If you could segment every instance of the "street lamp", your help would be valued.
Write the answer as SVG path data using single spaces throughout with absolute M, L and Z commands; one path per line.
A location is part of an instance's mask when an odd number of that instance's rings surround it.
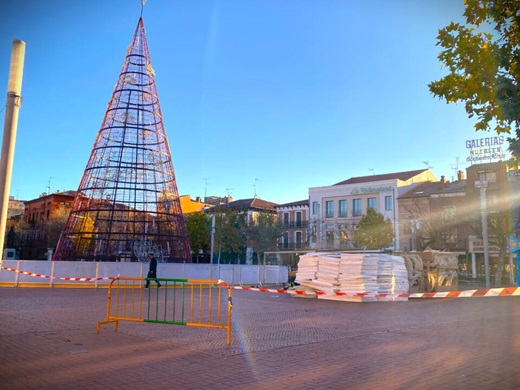
M 487 181 L 475 181 L 475 188 L 480 188 L 480 199 L 482 222 L 483 245 L 484 255 L 485 274 L 486 284 L 486 288 L 490 288 L 489 260 L 488 228 L 487 213 L 486 194 L 486 190 L 488 183 Z

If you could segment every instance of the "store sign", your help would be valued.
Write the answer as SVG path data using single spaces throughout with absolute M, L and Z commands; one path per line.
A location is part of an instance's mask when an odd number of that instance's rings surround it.
M 393 188 L 389 186 L 381 186 L 379 187 L 368 187 L 354 188 L 350 193 L 351 195 L 364 194 L 372 193 L 389 192 L 393 190 Z
M 468 252 L 471 253 L 484 253 L 484 243 L 482 239 L 479 239 L 475 238 L 473 239 L 469 239 L 468 246 L 469 244 Z M 500 250 L 499 246 L 493 245 L 488 245 L 488 253 L 491 255 L 498 255 Z
M 469 155 L 465 161 L 472 163 L 477 163 L 481 162 L 485 160 L 504 160 L 506 157 L 506 155 L 502 148 L 504 141 L 504 136 L 495 136 L 493 137 L 489 137 L 477 139 L 469 140 L 466 141 L 466 149 L 469 149 Z

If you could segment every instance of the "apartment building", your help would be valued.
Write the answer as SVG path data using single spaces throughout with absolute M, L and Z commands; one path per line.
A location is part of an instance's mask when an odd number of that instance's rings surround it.
M 60 233 L 73 205 L 76 191 L 69 190 L 50 194 L 43 194 L 38 198 L 24 202 L 25 204 L 22 222 L 25 228 L 21 238 L 21 259 L 46 259 L 48 248 L 56 245 Z M 55 229 L 48 227 L 60 220 Z
M 275 206 L 278 219 L 281 223 L 283 228 L 283 232 L 278 247 L 281 250 L 298 250 L 304 248 L 308 248 L 312 232 L 309 228 L 309 199 L 298 201 Z
M 398 207 L 397 198 L 402 194 L 421 183 L 439 181 L 429 168 L 410 171 L 358 177 L 353 177 L 330 186 L 316 187 L 309 188 L 309 228 L 311 232 L 309 247 L 318 250 L 339 250 L 352 248 L 352 233 L 361 217 L 366 213 L 368 208 L 372 208 L 387 218 L 391 220 L 394 227 L 394 243 L 389 249 L 399 250 Z

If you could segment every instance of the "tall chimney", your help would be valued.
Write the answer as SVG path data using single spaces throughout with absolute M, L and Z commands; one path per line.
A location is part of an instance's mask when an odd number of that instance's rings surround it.
M 443 175 L 441 176 L 440 185 L 440 189 L 445 189 L 446 187 L 446 183 L 445 176 Z
M 459 170 L 457 173 L 457 180 L 459 181 L 464 180 L 464 175 L 463 171 Z
M 25 52 L 25 42 L 18 40 L 13 40 L 12 47 L 5 114 L 4 129 L 0 165 L 0 199 L 1 203 L 0 216 L 0 264 L 2 263 L 4 242 L 8 207 L 11 182 L 11 178 L 14 155 L 19 109 L 21 105 L 21 92 L 23 71 Z

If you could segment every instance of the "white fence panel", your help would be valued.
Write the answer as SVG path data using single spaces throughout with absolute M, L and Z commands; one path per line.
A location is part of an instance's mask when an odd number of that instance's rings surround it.
M 0 283 L 7 285 L 16 285 L 20 283 L 27 283 L 51 286 L 55 284 L 78 285 L 78 286 L 92 283 L 94 286 L 107 285 L 111 282 L 108 278 L 119 276 L 146 277 L 148 270 L 148 263 L 120 262 L 78 262 L 56 261 L 8 260 L 2 260 L 2 267 L 8 268 L 25 272 L 48 276 L 52 279 L 27 275 L 3 269 L 0 270 Z M 288 270 L 287 266 L 237 265 L 218 265 L 182 263 L 158 263 L 158 278 L 211 280 L 220 279 L 232 285 L 249 285 L 280 284 L 288 281 Z M 84 281 L 65 280 L 61 278 L 103 278 L 105 279 L 88 282 Z
M 267 265 L 263 267 L 264 272 L 263 281 L 264 284 L 283 283 L 288 281 L 289 272 L 288 267 L 284 266 L 277 266 Z
M 18 273 L 1 269 L 0 272 L 0 282 L 7 283 L 5 282 L 15 283 L 17 283 L 16 282 L 18 278 Z M 2 267 L 4 267 L 14 269 L 18 269 L 19 263 L 19 261 L 15 260 L 3 260 L 2 263 Z
M 19 260 L 19 264 L 15 267 L 12 267 L 21 271 L 25 271 L 37 274 L 48 276 L 52 276 L 52 261 L 39 261 L 23 260 Z M 49 284 L 51 283 L 51 279 L 26 275 L 19 273 L 17 276 L 17 283 L 36 283 Z
M 56 283 L 65 284 L 77 284 L 77 281 L 67 281 L 60 278 L 97 278 L 97 264 L 93 262 L 78 262 L 58 261 L 54 262 L 48 262 L 52 264 L 52 276 L 54 276 L 51 282 L 52 284 Z
M 228 283 L 228 284 L 232 284 L 239 283 L 238 281 L 235 281 L 234 274 L 234 265 L 220 265 L 218 266 L 217 267 L 217 275 L 216 279 L 220 279 Z

